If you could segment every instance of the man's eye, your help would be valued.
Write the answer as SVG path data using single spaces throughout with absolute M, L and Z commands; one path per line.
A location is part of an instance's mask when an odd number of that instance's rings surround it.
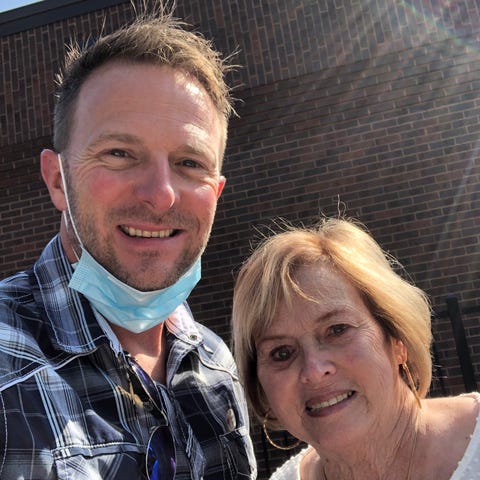
M 108 152 L 109 155 L 117 157 L 124 158 L 128 156 L 128 154 L 126 151 L 119 149 L 113 149 Z
M 275 361 L 285 361 L 289 359 L 291 357 L 292 353 L 291 349 L 285 346 L 282 346 L 275 349 L 270 353 L 270 357 Z
M 190 159 L 185 159 L 181 161 L 181 165 L 186 167 L 193 168 L 197 168 L 200 166 L 198 162 L 194 160 Z

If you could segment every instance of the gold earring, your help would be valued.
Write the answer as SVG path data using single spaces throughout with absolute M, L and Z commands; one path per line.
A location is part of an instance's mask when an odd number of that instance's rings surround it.
M 404 377 L 406 378 L 407 384 L 410 389 L 414 395 L 417 402 L 420 408 L 422 407 L 421 404 L 421 400 L 418 394 L 418 390 L 415 382 L 414 381 L 409 368 L 406 362 L 405 362 L 401 364 L 401 367 L 403 371 Z
M 270 410 L 264 415 L 264 418 L 262 424 L 263 431 L 268 442 L 274 447 L 278 449 L 286 451 L 289 450 L 293 449 L 297 447 L 301 444 L 301 440 L 297 439 L 297 441 L 293 444 L 289 446 L 283 446 L 276 443 L 272 440 L 267 430 L 267 423 L 269 419 L 268 415 Z

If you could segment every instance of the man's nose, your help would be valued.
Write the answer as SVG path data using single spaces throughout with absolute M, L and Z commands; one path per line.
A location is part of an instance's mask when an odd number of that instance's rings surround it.
M 150 204 L 153 209 L 160 213 L 169 210 L 178 199 L 178 189 L 175 184 L 175 176 L 172 170 L 168 159 L 160 158 L 154 161 L 146 168 L 138 182 L 137 189 L 137 196 L 144 202 Z

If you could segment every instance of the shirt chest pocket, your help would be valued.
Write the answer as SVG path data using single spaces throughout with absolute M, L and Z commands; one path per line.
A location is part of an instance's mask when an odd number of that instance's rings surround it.
M 186 422 L 188 422 L 206 457 L 206 469 L 203 476 L 207 480 L 221 477 L 225 479 L 252 478 L 253 467 L 255 464 L 253 450 L 248 434 L 248 420 L 246 416 L 246 406 L 238 379 L 231 371 L 214 363 L 208 355 L 203 356 L 201 353 L 185 359 L 177 375 L 173 387 L 176 400 L 179 404 Z
M 249 454 L 248 441 L 248 432 L 246 427 L 241 427 L 225 434 L 221 436 L 221 439 L 226 457 L 228 468 L 233 478 L 243 478 L 247 479 L 251 478 L 252 472 L 252 460 Z M 250 455 L 253 455 L 253 451 L 250 451 Z
M 105 391 L 102 396 L 96 389 L 92 388 L 93 398 L 79 397 L 71 392 L 56 392 L 56 404 L 50 403 L 50 408 L 57 412 L 49 417 L 49 425 L 56 445 L 52 450 L 54 468 L 58 479 L 93 480 L 102 480 L 108 478 L 122 479 L 143 478 L 141 470 L 145 462 L 145 445 L 140 434 L 141 422 L 133 410 L 133 403 L 128 396 L 114 396 L 111 391 Z M 144 431 L 149 431 L 145 425 Z
M 144 455 L 143 448 L 136 445 L 121 442 L 105 445 L 94 444 L 94 441 L 91 447 L 87 447 L 72 446 L 68 448 L 56 449 L 53 454 L 55 478 L 63 480 L 103 480 L 109 478 L 120 480 L 140 479 L 145 477 L 145 472 L 141 470 L 144 463 Z
M 44 371 L 2 392 L 2 403 L 5 410 L 3 431 L 6 436 L 0 442 L 7 449 L 0 473 L 0 477 L 5 479 L 28 478 L 32 480 L 62 479 L 91 480 L 111 478 L 122 479 L 142 478 L 145 448 L 140 436 L 135 433 L 138 425 L 127 422 L 125 415 L 122 423 L 119 412 L 127 415 L 128 402 L 122 399 L 104 395 L 89 397 L 80 395 L 72 389 L 71 385 L 61 379 L 55 371 Z

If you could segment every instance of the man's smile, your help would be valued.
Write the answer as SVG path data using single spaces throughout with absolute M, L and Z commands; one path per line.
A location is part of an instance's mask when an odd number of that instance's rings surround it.
M 124 233 L 131 237 L 152 238 L 164 238 L 171 237 L 176 231 L 172 229 L 160 230 L 156 231 L 135 229 L 136 228 L 126 226 L 121 224 L 120 228 Z

